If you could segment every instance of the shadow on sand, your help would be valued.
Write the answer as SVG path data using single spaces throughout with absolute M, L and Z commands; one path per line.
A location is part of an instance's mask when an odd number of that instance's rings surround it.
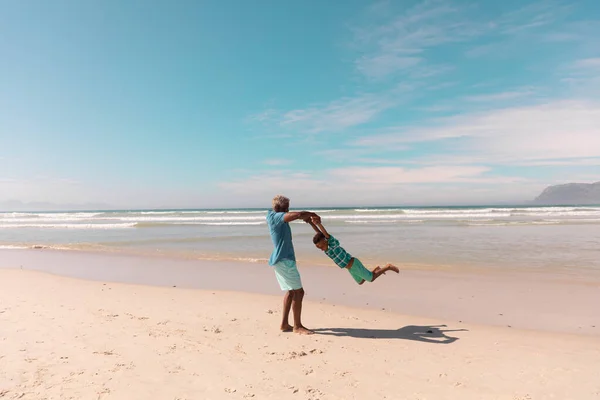
M 446 335 L 446 332 L 456 332 L 469 331 L 465 329 L 445 330 L 446 325 L 424 326 L 418 326 L 410 325 L 395 330 L 377 329 L 334 328 L 313 329 L 316 334 L 343 337 L 345 336 L 357 338 L 378 339 L 397 339 L 410 340 L 436 344 L 450 344 L 458 340 L 459 338 Z

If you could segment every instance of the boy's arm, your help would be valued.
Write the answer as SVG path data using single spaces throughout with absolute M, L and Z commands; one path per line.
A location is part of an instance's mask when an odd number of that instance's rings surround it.
M 317 227 L 318 225 L 319 230 L 323 233 L 326 238 L 329 239 L 330 236 L 324 227 L 321 222 L 318 222 Z
M 312 222 L 312 220 L 308 220 L 308 222 L 315 231 L 315 232 L 320 233 L 322 233 L 319 229 L 315 224 L 315 223 Z

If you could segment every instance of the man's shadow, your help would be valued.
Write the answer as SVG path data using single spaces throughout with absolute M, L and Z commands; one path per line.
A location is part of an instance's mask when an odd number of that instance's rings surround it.
M 326 335 L 342 337 L 364 338 L 373 339 L 396 339 L 411 340 L 436 344 L 450 344 L 458 340 L 459 338 L 446 335 L 446 332 L 454 332 L 469 331 L 465 329 L 443 330 L 447 325 L 423 326 L 416 326 L 410 325 L 395 330 L 377 329 L 343 328 L 330 328 L 314 329 L 314 332 L 321 335 Z

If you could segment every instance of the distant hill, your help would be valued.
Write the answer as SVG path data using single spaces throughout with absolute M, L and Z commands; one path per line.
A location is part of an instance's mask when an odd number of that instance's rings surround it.
M 550 186 L 545 189 L 539 196 L 535 198 L 534 203 L 539 204 L 553 205 L 578 204 L 600 204 L 600 182 L 588 184 L 582 183 L 573 183 Z

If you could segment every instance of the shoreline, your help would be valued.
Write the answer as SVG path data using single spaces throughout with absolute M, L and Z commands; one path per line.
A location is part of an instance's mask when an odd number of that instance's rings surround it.
M 7 252 L 34 252 L 75 254 L 97 256 L 111 256 L 182 261 L 187 262 L 233 264 L 267 265 L 268 258 L 247 258 L 228 256 L 201 256 L 184 252 L 146 249 L 138 251 L 124 248 L 95 245 L 68 247 L 64 245 L 34 245 L 30 246 L 12 245 L 0 245 L 0 256 Z M 600 270 L 595 268 L 570 266 L 566 267 L 548 266 L 543 269 L 539 268 L 525 268 L 521 266 L 507 267 L 472 265 L 409 262 L 391 261 L 404 270 L 447 273 L 459 275 L 464 274 L 499 276 L 504 276 L 517 274 L 531 276 L 537 276 L 541 279 L 578 282 L 584 284 L 589 281 L 600 285 Z M 313 257 L 297 256 L 297 262 L 304 268 L 336 268 L 327 257 L 319 254 Z M 370 257 L 366 257 L 365 260 L 369 260 L 369 265 L 386 264 L 389 260 L 374 260 Z
M 458 324 L 470 323 L 493 326 L 508 326 L 518 329 L 600 336 L 600 311 L 594 305 L 600 304 L 600 279 L 577 280 L 559 275 L 504 272 L 500 274 L 489 272 L 485 273 L 411 270 L 401 268 L 401 273 L 384 276 L 372 284 L 356 285 L 347 273 L 334 267 L 300 265 L 307 301 L 365 309 L 386 310 L 386 312 L 452 321 Z M 118 254 L 70 252 L 51 250 L 0 250 L 0 269 L 26 269 L 93 281 L 210 290 L 282 296 L 269 266 L 258 263 L 186 260 L 163 257 L 146 257 Z M 310 308 L 306 308 L 305 314 L 310 315 Z M 275 310 L 280 304 L 273 304 Z

